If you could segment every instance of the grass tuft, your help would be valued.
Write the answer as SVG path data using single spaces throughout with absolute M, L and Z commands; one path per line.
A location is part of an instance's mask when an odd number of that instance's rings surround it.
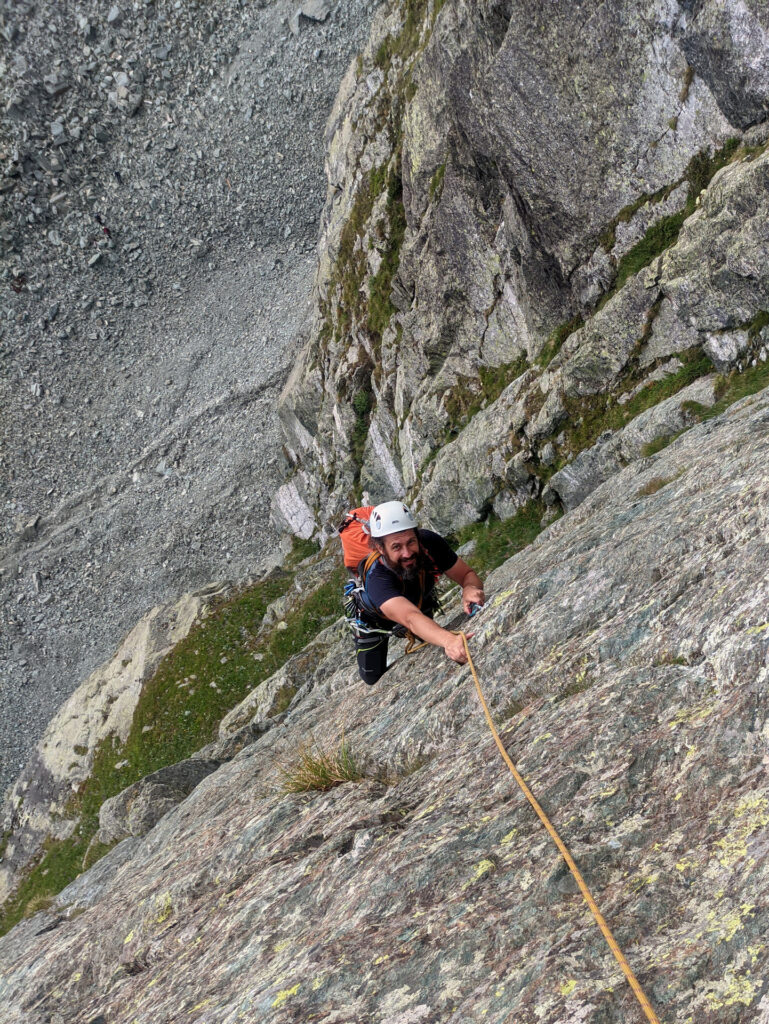
M 674 477 L 668 478 L 656 477 L 649 480 L 644 486 L 640 488 L 636 494 L 636 498 L 653 495 L 673 481 Z
M 302 744 L 290 762 L 283 762 L 278 765 L 281 790 L 285 793 L 301 793 L 314 790 L 326 791 L 343 783 L 360 781 L 366 776 L 362 766 L 343 737 L 335 750 L 325 749 L 314 741 Z

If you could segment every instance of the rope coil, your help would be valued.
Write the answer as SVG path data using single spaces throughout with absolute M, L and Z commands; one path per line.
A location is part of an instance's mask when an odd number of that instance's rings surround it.
M 492 720 L 470 652 L 465 632 L 458 632 L 462 639 L 467 658 L 486 719 L 500 753 L 519 786 L 554 842 L 567 864 L 605 939 L 643 1010 L 650 1024 L 661 1024 L 657 1016 L 608 926 L 570 853 L 517 769 L 508 754 Z

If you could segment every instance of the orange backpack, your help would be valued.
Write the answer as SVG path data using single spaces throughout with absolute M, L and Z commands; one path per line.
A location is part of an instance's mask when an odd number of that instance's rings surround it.
M 361 562 L 372 552 L 369 546 L 369 535 L 363 528 L 368 526 L 368 521 L 374 506 L 364 506 L 352 510 L 346 513 L 343 521 L 338 528 L 343 550 L 344 566 L 356 573 Z

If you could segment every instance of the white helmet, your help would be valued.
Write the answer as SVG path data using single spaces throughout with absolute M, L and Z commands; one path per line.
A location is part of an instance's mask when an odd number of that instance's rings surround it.
M 406 505 L 399 501 L 390 501 L 376 506 L 371 513 L 369 520 L 369 533 L 374 538 L 381 538 L 387 535 L 410 529 L 417 529 L 417 524 L 412 514 Z

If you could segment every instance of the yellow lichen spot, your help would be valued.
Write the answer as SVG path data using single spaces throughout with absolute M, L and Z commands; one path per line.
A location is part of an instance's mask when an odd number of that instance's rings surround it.
M 515 594 L 515 589 L 512 589 L 504 591 L 495 597 L 492 603 L 494 608 L 496 607 Z
M 673 719 L 668 722 L 670 728 L 674 730 L 684 723 L 694 725 L 699 724 L 704 721 L 714 713 L 716 709 L 716 703 L 703 702 L 699 705 L 693 707 L 686 707 L 680 710 Z
M 562 985 L 560 990 L 563 997 L 567 997 L 573 992 L 577 985 L 576 979 L 571 979 Z
M 162 924 L 170 917 L 173 912 L 172 899 L 169 891 L 155 897 L 156 905 L 158 909 L 158 915 L 156 919 L 156 924 Z
M 610 786 L 600 792 L 600 796 L 605 798 L 614 795 L 618 790 L 618 786 Z
M 129 932 L 129 934 L 125 937 L 124 941 L 124 945 L 128 944 L 133 940 L 134 936 L 134 932 L 133 930 Z
M 749 628 L 747 631 L 747 636 L 756 635 L 769 629 L 769 622 L 753 627 Z
M 517 829 L 514 828 L 501 839 L 500 842 L 501 845 L 506 845 L 510 843 L 513 839 L 517 832 Z
M 291 998 L 296 995 L 300 988 L 300 983 L 297 983 L 293 988 L 281 990 L 277 995 L 272 1004 L 273 1009 L 281 1007 Z
M 474 866 L 474 870 L 473 877 L 462 886 L 463 890 L 475 883 L 486 874 L 495 870 L 496 866 L 495 862 L 489 859 L 484 859 Z
M 191 1014 L 203 1008 L 207 1005 L 212 1002 L 212 998 L 208 997 L 188 1010 L 188 1014 Z
M 377 957 L 374 962 L 374 965 L 378 965 L 390 959 L 390 955 L 388 954 Z
M 505 991 L 505 985 L 501 985 L 496 988 L 495 994 L 495 998 L 501 998 Z
M 291 944 L 291 940 L 286 939 L 281 941 L 277 943 L 273 946 L 273 950 L 276 954 L 282 952 L 288 948 Z
M 543 734 L 538 737 L 533 741 L 532 746 L 534 746 L 541 742 L 551 738 L 553 738 L 553 733 L 548 732 Z
M 319 977 L 314 979 L 311 986 L 312 990 L 315 991 L 319 990 L 324 984 L 324 979 Z
M 688 869 L 698 867 L 697 862 L 691 859 L 685 857 L 676 863 L 676 868 L 679 872 L 683 872 Z
M 641 875 L 633 879 L 631 883 L 631 887 L 632 891 L 637 893 L 643 888 L 656 882 L 659 877 L 659 873 L 654 873 L 647 876 Z
M 159 979 L 157 978 L 153 978 L 153 979 L 149 981 L 146 987 L 150 988 L 157 984 Z
M 715 984 L 705 997 L 710 1008 L 715 1010 L 741 1003 L 746 1006 L 750 1005 L 763 985 L 763 981 L 754 982 L 746 976 L 729 975 L 721 982 Z
M 755 832 L 769 824 L 769 802 L 765 797 L 756 795 L 744 799 L 735 810 L 735 817 L 738 823 L 729 834 L 715 843 L 717 852 L 716 857 L 723 867 L 730 868 L 741 859 L 747 856 L 747 839 Z
M 680 801 L 682 798 L 682 794 L 680 791 L 676 793 L 674 797 L 674 801 Z
M 760 954 L 765 948 L 765 944 L 761 943 L 754 946 L 748 946 L 748 952 L 751 956 L 751 960 L 753 967 L 757 962 L 758 958 Z
M 727 913 L 718 909 L 711 910 L 707 916 L 710 923 L 707 932 L 718 936 L 718 942 L 730 942 L 743 927 L 743 920 L 754 916 L 755 905 L 745 903 L 739 908 Z

